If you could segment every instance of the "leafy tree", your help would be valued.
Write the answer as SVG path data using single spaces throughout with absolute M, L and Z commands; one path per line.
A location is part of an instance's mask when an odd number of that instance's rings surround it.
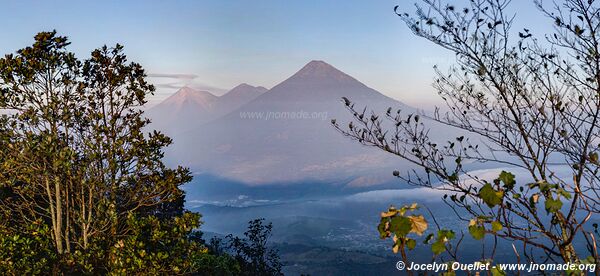
M 183 192 L 177 187 L 191 179 L 186 169 L 169 170 L 161 163 L 162 149 L 170 143 L 170 139 L 157 132 L 146 135 L 142 130 L 150 122 L 143 117 L 140 108 L 145 102 L 145 96 L 154 91 L 154 87 L 145 81 L 145 72 L 138 63 L 128 63 L 120 45 L 113 48 L 103 47 L 92 52 L 91 58 L 82 63 L 66 50 L 68 39 L 50 32 L 37 34 L 35 44 L 0 60 L 0 74 L 2 82 L 2 97 L 0 108 L 14 110 L 14 114 L 5 116 L 8 125 L 5 137 L 8 146 L 3 152 L 4 173 L 2 179 L 5 188 L 10 189 L 11 193 L 0 207 L 21 215 L 23 222 L 45 219 L 50 220 L 56 249 L 59 254 L 79 249 L 86 249 L 91 238 L 115 238 L 128 232 L 126 217 L 133 212 L 151 214 L 151 208 L 182 200 Z
M 243 274 L 246 275 L 283 275 L 281 271 L 282 266 L 277 251 L 268 247 L 268 242 L 273 228 L 271 223 L 264 225 L 264 219 L 256 219 L 249 222 L 248 229 L 244 234 L 245 238 L 235 237 L 232 235 L 228 235 L 229 243 L 228 247 L 233 252 L 233 256 L 238 260 L 241 265 Z M 218 244 L 217 241 L 212 244 Z
M 186 213 L 182 216 L 177 216 L 166 220 L 151 216 L 140 218 L 131 214 L 127 223 L 132 230 L 134 234 L 119 240 L 110 249 L 113 257 L 110 262 L 111 273 L 122 275 L 138 274 L 155 275 L 168 273 L 189 274 L 197 271 L 195 262 L 199 259 L 201 255 L 206 255 L 207 249 L 200 243 L 189 241 L 189 235 L 192 230 L 199 227 L 199 215 L 191 213 Z
M 584 262 L 585 254 L 574 247 L 574 240 L 586 241 L 590 257 L 598 264 L 596 236 L 589 224 L 590 218 L 599 213 L 598 192 L 600 188 L 598 151 L 600 108 L 600 8 L 597 1 L 566 0 L 556 4 L 551 12 L 538 1 L 536 5 L 554 27 L 555 32 L 538 38 L 527 29 L 512 32 L 513 18 L 505 13 L 509 0 L 474 0 L 461 7 L 437 0 L 424 0 L 424 6 L 417 5 L 416 17 L 395 10 L 414 34 L 456 54 L 456 64 L 446 73 L 438 68 L 434 86 L 447 105 L 447 113 L 437 109 L 434 115 L 409 114 L 389 109 L 385 115 L 370 114 L 358 108 L 348 99 L 343 100 L 355 119 L 346 128 L 333 121 L 333 125 L 345 135 L 365 145 L 377 147 L 423 168 L 424 172 L 393 173 L 408 183 L 447 191 L 444 199 L 468 225 L 469 232 L 476 240 L 491 235 L 524 245 L 522 253 L 530 262 L 539 262 L 535 255 L 544 255 L 546 261 Z M 517 183 L 514 173 L 504 171 L 495 179 L 483 179 L 469 173 L 463 166 L 467 163 L 491 163 L 519 168 L 526 172 L 532 183 Z M 443 143 L 432 139 L 422 117 L 459 129 L 467 134 Z M 556 169 L 561 166 L 569 168 L 572 177 L 561 179 Z
M 231 275 L 239 273 L 239 266 L 231 256 L 212 256 L 194 231 L 200 226 L 200 215 L 183 210 L 184 193 L 179 187 L 192 179 L 188 170 L 181 167 L 171 169 L 162 164 L 163 150 L 172 140 L 159 132 L 145 132 L 150 121 L 143 117 L 142 105 L 146 102 L 146 96 L 154 92 L 154 87 L 146 81 L 146 75 L 141 65 L 127 61 L 121 45 L 110 47 L 104 46 L 92 52 L 90 57 L 82 62 L 67 50 L 68 39 L 53 32 L 38 33 L 32 45 L 0 59 L 0 110 L 5 110 L 0 117 L 0 247 L 0 272 L 10 274 L 24 273 L 37 274 L 191 274 Z

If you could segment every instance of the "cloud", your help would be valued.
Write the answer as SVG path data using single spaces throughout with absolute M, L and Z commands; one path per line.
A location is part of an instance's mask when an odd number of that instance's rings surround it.
M 186 86 L 196 89 L 210 92 L 217 95 L 221 95 L 227 92 L 228 90 L 208 85 L 198 81 L 199 76 L 195 74 L 164 73 L 148 73 L 148 78 L 152 79 L 154 86 L 159 89 L 166 90 L 172 92 Z M 165 99 L 162 97 L 156 97 L 156 101 L 161 101 Z
M 155 87 L 159 88 L 174 89 L 179 89 L 185 86 L 179 83 L 164 83 L 162 84 L 155 84 Z
M 165 78 L 183 80 L 192 80 L 197 78 L 198 76 L 199 75 L 191 74 L 181 74 L 161 73 L 152 73 L 147 75 L 149 76 L 147 77 L 154 78 Z
M 522 168 L 510 167 L 500 167 L 502 168 L 485 169 L 470 171 L 469 174 L 483 180 L 492 181 L 493 179 L 497 179 L 502 170 L 510 172 L 515 175 L 515 181 L 517 182 L 517 186 L 522 185 L 524 186 L 530 183 L 535 182 L 528 171 Z M 568 182 L 572 177 L 572 170 L 569 166 L 563 165 L 556 165 L 554 166 L 548 166 L 546 173 L 548 176 L 552 175 L 549 179 L 549 181 L 563 181 Z M 471 184 L 475 185 L 477 183 L 473 180 L 464 175 L 460 175 L 460 179 L 464 179 L 464 184 L 467 185 Z
M 251 207 L 258 206 L 276 204 L 281 202 L 279 200 L 259 199 L 254 199 L 247 195 L 238 195 L 237 197 L 225 200 L 188 200 L 187 203 L 191 208 L 195 208 L 200 207 L 207 205 L 212 205 L 222 207 Z
M 360 202 L 393 202 L 399 200 L 410 200 L 420 202 L 431 202 L 440 201 L 444 194 L 451 194 L 450 192 L 438 189 L 422 187 L 417 188 L 401 189 L 394 189 L 376 190 L 354 194 L 346 197 L 346 200 Z M 504 170 L 514 173 L 517 186 L 526 185 L 534 181 L 525 169 L 519 168 L 510 168 L 504 167 L 502 168 L 485 169 L 470 171 L 469 175 L 490 181 L 498 177 L 501 171 Z M 572 172 L 568 166 L 550 166 L 547 170 L 553 172 L 556 179 L 560 179 L 564 181 L 568 181 Z M 480 185 L 462 174 L 459 178 L 463 180 L 464 185 Z
M 330 170 L 345 168 L 352 168 L 352 170 L 356 170 L 357 167 L 371 167 L 380 166 L 384 164 L 386 160 L 384 156 L 380 154 L 366 153 L 365 154 L 355 155 L 342 158 L 341 159 L 324 164 L 320 164 L 308 165 L 301 169 L 301 171 L 314 173 L 332 171 Z
M 378 190 L 359 193 L 349 196 L 345 199 L 352 201 L 361 202 L 394 202 L 395 200 L 402 199 L 417 201 L 422 202 L 427 202 L 440 201 L 443 195 L 444 195 L 444 191 L 437 190 L 429 188 L 415 188 L 411 189 L 394 189 Z

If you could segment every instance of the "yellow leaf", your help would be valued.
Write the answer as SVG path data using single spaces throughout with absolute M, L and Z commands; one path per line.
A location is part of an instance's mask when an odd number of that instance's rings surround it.
M 397 214 L 398 211 L 396 210 L 391 210 L 387 212 L 381 212 L 381 216 L 382 218 L 391 217 Z
M 537 203 L 539 199 L 540 195 L 536 193 L 536 194 L 533 195 L 532 198 L 533 203 Z
M 408 217 L 410 219 L 412 226 L 411 232 L 418 234 L 416 235 L 421 235 L 426 231 L 428 226 L 427 222 L 423 216 L 422 215 L 418 215 L 418 216 L 413 215 Z
M 399 250 L 399 245 L 397 244 L 395 244 L 393 248 L 393 253 L 397 253 Z

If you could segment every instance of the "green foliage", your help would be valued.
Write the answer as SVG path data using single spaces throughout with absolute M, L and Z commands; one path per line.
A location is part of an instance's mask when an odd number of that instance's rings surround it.
M 194 261 L 194 267 L 197 271 L 193 274 L 211 276 L 225 276 L 242 275 L 241 265 L 235 258 L 229 255 L 225 254 L 221 255 L 207 254 L 200 254 Z
M 506 276 L 507 274 L 506 272 L 501 270 L 498 266 L 493 266 L 493 268 L 492 266 L 490 270 L 492 275 L 493 276 Z
M 249 222 L 248 229 L 244 234 L 244 238 L 236 237 L 232 235 L 228 235 L 229 243 L 229 250 L 233 251 L 233 255 L 240 265 L 241 269 L 241 275 L 283 275 L 281 271 L 282 267 L 277 251 L 268 247 L 268 242 L 273 228 L 271 223 L 264 225 L 264 219 L 256 219 Z
M 562 207 L 563 203 L 560 199 L 562 197 L 565 199 L 571 199 L 571 194 L 557 184 L 551 184 L 544 181 L 539 181 L 541 182 L 529 184 L 529 188 L 535 189 L 535 188 L 539 189 L 539 193 L 533 195 L 530 199 L 530 204 L 533 205 L 538 201 L 540 194 L 546 196 L 544 206 L 547 213 L 555 213 L 559 211 Z
M 417 203 L 397 209 L 392 206 L 386 211 L 381 213 L 381 219 L 378 226 L 378 230 L 382 239 L 392 237 L 394 243 L 392 249 L 394 253 L 401 253 L 404 261 L 407 262 L 408 260 L 405 253 L 405 249 L 412 250 L 417 247 L 417 241 L 413 238 L 409 237 L 409 234 L 413 233 L 419 236 L 423 235 L 428 227 L 427 221 L 422 215 L 410 214 L 406 212 L 415 212 L 418 208 Z M 450 241 L 455 238 L 455 231 L 444 229 L 437 230 L 437 236 L 433 233 L 428 234 L 423 241 L 424 244 L 431 244 L 431 250 L 434 256 L 439 255 L 447 251 Z
M 202 244 L 189 239 L 190 232 L 199 226 L 199 215 L 187 212 L 181 216 L 166 220 L 161 220 L 153 216 L 143 218 L 129 217 L 127 223 L 131 230 L 129 235 L 114 242 L 110 249 L 109 274 L 121 275 L 126 274 L 144 274 L 148 275 L 159 274 L 181 274 L 195 272 L 194 263 L 202 254 L 206 254 L 207 250 Z
M 547 198 L 545 202 L 545 208 L 548 213 L 555 213 L 561 209 L 562 207 L 562 202 L 559 200 L 561 199 Z
M 432 233 L 427 236 L 423 242 L 423 243 L 427 244 L 431 244 L 431 250 L 434 256 L 440 255 L 441 253 L 446 252 L 446 246 L 451 240 L 455 238 L 455 234 L 453 230 L 441 229 L 437 233 L 437 237 Z
M 30 275 L 51 274 L 58 257 L 52 250 L 52 242 L 49 236 L 49 228 L 40 221 L 36 221 L 30 225 L 20 233 L 13 233 L 0 230 L 0 274 L 5 275 L 12 275 L 25 274 Z
M 422 215 L 406 215 L 406 212 L 412 212 L 418 209 L 417 203 L 410 206 L 403 206 L 402 208 L 398 209 L 392 206 L 385 212 L 381 212 L 381 219 L 378 227 L 380 238 L 385 239 L 392 236 L 394 241 L 393 252 L 396 253 L 400 250 L 404 250 L 405 247 L 412 251 L 416 246 L 416 241 L 408 237 L 409 233 L 414 233 L 420 236 L 425 232 L 428 226 L 426 221 Z
M 444 243 L 440 241 L 436 241 L 436 242 L 432 244 L 431 249 L 434 255 L 438 255 L 446 251 L 446 248 Z
M 401 236 L 403 237 L 407 235 L 408 235 L 412 228 L 411 220 L 407 217 L 401 216 L 394 216 L 389 222 L 389 231 L 390 231 L 397 236 Z
M 416 240 L 409 238 L 408 240 L 407 238 L 406 245 L 409 250 L 410 250 L 414 249 L 416 246 Z
M 346 99 L 345 104 L 352 115 L 351 128 L 344 128 L 333 121 L 333 126 L 346 136 L 362 144 L 379 148 L 422 168 L 424 175 L 413 171 L 403 178 L 406 183 L 448 192 L 444 198 L 459 214 L 464 213 L 477 219 L 469 226 L 469 232 L 477 239 L 483 239 L 486 233 L 522 245 L 521 252 L 537 252 L 547 260 L 561 260 L 566 263 L 579 263 L 585 248 L 600 262 L 597 252 L 598 233 L 590 233 L 588 229 L 593 217 L 600 212 L 598 199 L 600 162 L 598 146 L 600 73 L 598 62 L 600 50 L 598 33 L 592 26 L 600 25 L 598 1 L 565 0 L 555 4 L 536 1 L 538 9 L 554 23 L 554 30 L 537 38 L 527 27 L 515 33 L 508 1 L 466 1 L 458 7 L 452 1 L 430 0 L 418 5 L 415 16 L 401 11 L 401 5 L 395 7 L 395 11 L 415 35 L 456 54 L 456 64 L 447 71 L 436 70 L 435 88 L 447 106 L 448 113 L 434 112 L 431 121 L 457 128 L 466 135 L 438 146 L 439 139 L 430 135 L 437 130 L 412 118 L 416 115 L 389 109 L 383 119 Z M 504 171 L 491 182 L 470 170 L 478 167 L 463 168 L 467 164 L 490 163 L 510 165 L 523 171 L 523 175 L 537 181 L 529 185 L 518 185 L 513 174 Z M 561 169 L 563 165 L 570 168 L 566 176 Z M 539 206 L 543 201 L 545 212 Z
M 444 271 L 446 272 L 441 272 L 440 275 L 445 276 L 456 276 L 456 272 L 454 271 Z
M 502 203 L 502 197 L 504 196 L 504 192 L 502 191 L 496 191 L 492 186 L 490 183 L 485 183 L 479 191 L 479 196 L 489 207 L 493 207 Z
M 504 183 L 504 187 L 509 190 L 513 189 L 516 183 L 515 179 L 515 175 L 509 172 L 503 171 L 502 171 L 497 179 Z
M 472 219 L 469 223 L 468 230 L 471 235 L 474 239 L 479 240 L 483 239 L 486 233 L 486 231 L 484 225 L 484 220 L 480 218 L 475 218 L 477 219 Z M 494 227 L 493 224 L 492 227 Z
M 492 231 L 495 232 L 501 231 L 503 228 L 502 224 L 501 223 L 497 221 L 494 221 L 491 223 L 492 227 Z
M 183 211 L 184 193 L 179 187 L 192 179 L 189 170 L 181 167 L 170 169 L 162 163 L 163 149 L 172 142 L 170 138 L 156 131 L 146 133 L 150 121 L 144 117 L 142 107 L 146 102 L 146 96 L 154 92 L 154 87 L 146 81 L 146 74 L 141 65 L 128 61 L 121 45 L 101 47 L 93 51 L 88 59 L 80 60 L 67 50 L 69 40 L 53 31 L 36 34 L 34 44 L 0 58 L 0 109 L 10 109 L 12 113 L 0 115 L 0 274 L 102 274 L 123 275 L 130 274 L 159 275 L 193 274 L 232 275 L 241 273 L 239 262 L 230 256 L 211 255 L 195 231 L 200 225 L 199 214 Z
M 479 240 L 483 239 L 485 234 L 485 229 L 483 226 L 477 225 L 472 225 L 468 227 L 469 232 L 474 239 Z

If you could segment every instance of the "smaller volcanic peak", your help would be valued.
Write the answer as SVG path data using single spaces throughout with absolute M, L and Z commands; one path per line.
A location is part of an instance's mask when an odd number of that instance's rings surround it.
M 149 117 L 153 120 L 153 123 L 156 128 L 172 135 L 173 134 L 193 129 L 222 116 L 229 113 L 259 96 L 268 90 L 263 87 L 257 87 L 246 84 L 241 84 L 232 89 L 224 95 L 218 97 L 209 92 L 196 90 L 187 86 L 182 88 L 159 104 L 148 110 Z
M 219 98 L 226 101 L 234 100 L 235 101 L 239 99 L 247 99 L 254 98 L 262 94 L 268 90 L 261 86 L 253 86 L 245 83 L 241 83 L 243 84 L 238 85 Z
M 211 93 L 206 91 L 199 91 L 186 86 L 182 88 L 159 104 L 148 110 L 148 116 L 151 118 L 154 129 L 160 130 L 170 135 L 179 132 L 194 128 L 199 124 L 206 122 L 211 119 L 215 118 L 214 114 L 218 108 L 218 102 L 219 98 Z
M 240 90 L 267 90 L 267 89 L 261 86 L 253 86 L 246 83 L 242 83 L 235 87 L 231 90 L 230 91 L 230 92 Z
M 173 107 L 178 108 L 189 105 L 192 105 L 206 109 L 210 109 L 216 101 L 218 97 L 206 91 L 198 91 L 187 86 L 180 89 L 174 94 L 172 95 L 159 105 L 164 105 Z

